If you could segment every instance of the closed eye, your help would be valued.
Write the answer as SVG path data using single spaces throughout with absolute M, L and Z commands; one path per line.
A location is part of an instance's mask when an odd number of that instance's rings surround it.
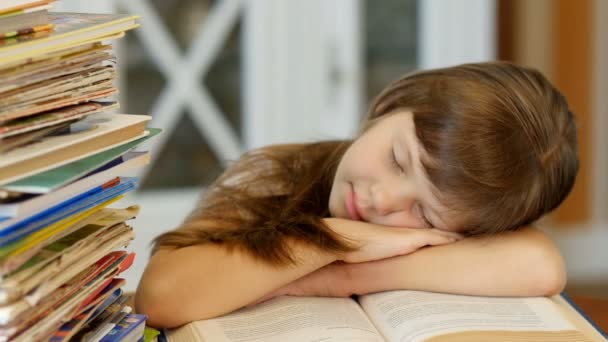
M 403 173 L 405 172 L 404 168 L 401 166 L 397 160 L 394 148 L 392 148 L 391 151 L 391 156 L 390 156 L 393 167 L 400 172 Z
M 425 227 L 429 228 L 433 228 L 434 226 L 428 219 L 426 215 L 423 207 L 420 203 L 416 203 L 418 215 L 423 221 L 425 225 Z

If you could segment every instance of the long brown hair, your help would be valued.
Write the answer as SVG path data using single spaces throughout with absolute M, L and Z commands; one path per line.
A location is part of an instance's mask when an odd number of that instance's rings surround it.
M 389 85 L 374 101 L 362 126 L 364 131 L 385 115 L 402 110 L 413 111 L 417 137 L 424 151 L 423 166 L 439 197 L 446 206 L 460 215 L 469 233 L 490 233 L 513 229 L 532 222 L 558 206 L 571 190 L 578 170 L 576 131 L 573 117 L 563 96 L 537 71 L 506 63 L 496 62 L 465 65 L 419 72 L 406 76 Z M 178 229 L 163 234 L 156 238 L 153 252 L 163 247 L 176 248 L 205 243 L 221 244 L 230 249 L 239 248 L 267 263 L 278 265 L 294 262 L 285 242 L 289 239 L 299 240 L 326 251 L 349 251 L 353 245 L 326 227 L 321 218 L 329 216 L 328 202 L 334 176 L 339 162 L 352 141 L 327 141 L 309 144 L 275 145 L 249 152 L 242 157 L 210 186 L 199 201 L 196 208 Z
M 353 249 L 349 244 L 323 224 L 322 218 L 329 216 L 328 202 L 334 174 L 341 158 L 351 141 L 324 141 L 308 144 L 276 145 L 254 150 L 245 154 L 222 174 L 203 194 L 195 209 L 178 229 L 163 234 L 156 238 L 153 252 L 162 247 L 176 248 L 205 243 L 221 244 L 230 249 L 239 248 L 270 264 L 283 265 L 294 261 L 286 243 L 286 239 L 295 239 L 327 251 L 342 252 Z
M 559 206 L 572 189 L 579 168 L 576 127 L 573 116 L 563 95 L 538 71 L 504 62 L 492 63 L 466 64 L 455 67 L 418 72 L 394 82 L 377 97 L 369 110 L 366 122 L 371 123 L 386 114 L 399 110 L 409 110 L 413 112 L 416 135 L 425 152 L 422 163 L 429 179 L 436 189 L 436 196 L 464 222 L 467 234 L 492 233 L 514 229 L 530 223 Z

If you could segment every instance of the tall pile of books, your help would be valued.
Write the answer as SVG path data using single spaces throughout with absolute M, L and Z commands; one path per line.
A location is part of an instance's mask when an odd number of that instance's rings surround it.
M 108 113 L 119 105 L 108 96 L 115 94 L 116 63 L 111 44 L 128 30 L 137 27 L 136 17 L 124 15 L 59 13 L 48 12 L 51 30 L 25 33 L 10 41 L 3 41 L 0 47 L 0 340 L 29 341 L 39 340 L 138 341 L 143 335 L 145 316 L 133 314 L 126 304 L 128 298 L 121 289 L 126 281 L 117 276 L 131 265 L 135 256 L 124 249 L 134 237 L 133 229 L 126 222 L 138 214 L 138 207 L 112 208 L 108 206 L 136 187 L 137 178 L 123 176 L 148 163 L 149 153 L 135 151 L 136 146 L 158 133 L 158 129 L 146 128 L 149 116 Z M 3 0 L 0 4 L 0 13 L 7 9 L 16 13 L 15 3 L 22 7 L 48 5 L 49 1 Z M 0 29 L 4 20 L 13 16 L 0 17 Z

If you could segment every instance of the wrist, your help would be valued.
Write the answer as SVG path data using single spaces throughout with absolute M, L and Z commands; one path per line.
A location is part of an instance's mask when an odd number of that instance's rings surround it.
M 397 257 L 368 262 L 348 264 L 346 272 L 351 285 L 353 294 L 360 295 L 397 289 L 403 289 L 407 288 L 403 286 L 397 286 L 396 282 L 400 281 L 402 277 L 395 273 L 396 269 L 390 266 L 395 259 L 402 259 L 406 256 Z
M 353 277 L 353 273 L 352 264 L 339 261 L 337 261 L 328 266 L 325 270 L 328 277 L 327 280 L 330 282 L 327 284 L 328 292 L 327 296 L 348 297 L 357 293 L 357 283 Z
M 358 223 L 358 222 L 350 220 L 339 218 L 330 217 L 322 219 L 324 223 L 334 234 L 337 239 L 342 242 L 347 246 L 351 247 L 351 250 L 343 251 L 339 251 L 334 253 L 335 259 L 334 261 L 343 262 L 348 262 L 350 255 L 355 252 L 360 248 L 356 241 L 357 241 L 353 234 L 356 230 L 352 225 L 354 223 Z

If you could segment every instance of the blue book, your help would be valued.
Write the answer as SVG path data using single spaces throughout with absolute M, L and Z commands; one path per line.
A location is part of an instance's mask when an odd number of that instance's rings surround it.
M 139 341 L 143 337 L 145 326 L 145 322 L 148 316 L 140 314 L 128 314 L 118 323 L 113 326 L 109 333 L 106 334 L 99 342 L 108 342 L 131 341 Z
M 137 178 L 120 178 L 120 183 L 109 187 L 105 186 L 88 191 L 84 194 L 79 195 L 77 199 L 68 201 L 49 208 L 7 227 L 0 226 L 0 246 L 4 246 L 9 244 L 37 231 L 44 228 L 49 225 L 66 218 L 84 211 L 136 188 L 137 182 Z

